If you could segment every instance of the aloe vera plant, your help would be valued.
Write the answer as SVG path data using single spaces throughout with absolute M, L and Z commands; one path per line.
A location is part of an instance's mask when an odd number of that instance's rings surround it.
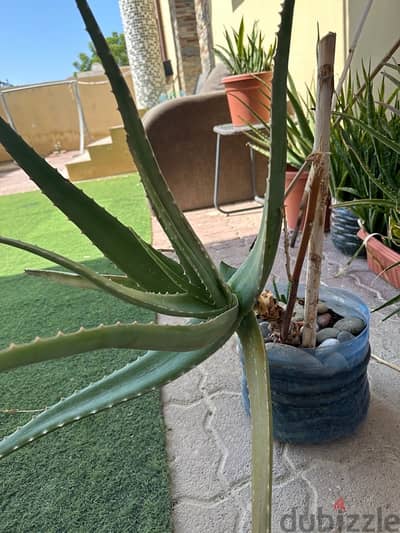
M 93 329 L 80 329 L 74 333 L 65 334 L 61 331 L 54 338 L 38 338 L 27 344 L 12 344 L 0 352 L 0 371 L 9 371 L 17 367 L 107 348 L 135 348 L 149 350 L 135 361 L 53 405 L 0 442 L 0 457 L 4 457 L 54 430 L 139 396 L 170 381 L 188 371 L 212 354 L 237 332 L 243 344 L 252 413 L 253 469 L 253 531 L 258 533 L 270 531 L 271 507 L 271 410 L 268 373 L 264 344 L 256 322 L 253 307 L 268 278 L 276 252 L 280 236 L 286 154 L 285 92 L 294 0 L 284 0 L 275 63 L 273 89 L 271 159 L 265 206 L 257 242 L 245 262 L 236 270 L 224 264 L 218 270 L 176 204 L 159 169 L 129 91 L 86 0 L 75 0 L 110 81 L 124 123 L 128 144 L 154 212 L 174 247 L 179 261 L 172 260 L 142 240 L 133 229 L 126 227 L 46 163 L 5 121 L 0 118 L 0 142 L 45 194 L 123 273 L 119 276 L 101 275 L 78 263 L 45 249 L 6 237 L 0 237 L 0 243 L 27 251 L 47 259 L 65 268 L 66 272 L 47 270 L 29 272 L 41 277 L 70 286 L 104 291 L 129 303 L 146 307 L 163 314 L 186 317 L 188 321 L 183 325 L 127 324 L 100 325 Z

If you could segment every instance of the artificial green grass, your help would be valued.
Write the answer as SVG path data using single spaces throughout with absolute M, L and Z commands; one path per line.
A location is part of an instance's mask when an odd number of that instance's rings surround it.
M 115 532 L 166 533 L 171 530 L 169 486 L 163 422 L 160 412 L 160 400 L 158 391 L 55 432 L 0 461 L 0 532 L 89 532 L 93 531 Z M 0 246 L 0 286 L 1 310 L 0 347 L 8 346 L 9 341 L 28 341 L 38 334 L 45 336 L 56 333 L 60 326 L 66 331 L 73 331 L 82 324 L 86 326 L 133 320 L 148 321 L 154 318 L 153 314 L 97 292 L 67 288 L 19 273 L 25 267 L 48 267 L 47 262 L 25 253 Z M 26 367 L 0 375 L 0 410 L 28 410 L 41 409 L 134 359 L 139 352 L 128 350 L 106 350 Z M 0 198 L 1 234 L 26 240 L 68 255 L 99 271 L 112 272 L 112 266 L 107 259 L 98 258 L 99 252 L 38 192 Z M 150 218 L 143 191 L 136 176 L 86 183 L 82 188 L 146 238 L 150 237 Z M 31 418 L 31 413 L 0 413 L 0 435 L 6 435 Z

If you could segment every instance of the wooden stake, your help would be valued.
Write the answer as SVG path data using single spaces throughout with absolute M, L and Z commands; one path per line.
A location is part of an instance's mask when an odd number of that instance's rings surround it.
M 329 171 L 330 127 L 331 107 L 334 84 L 334 65 L 336 34 L 328 33 L 318 42 L 318 71 L 316 111 L 316 121 L 314 145 L 314 152 L 321 155 L 313 161 L 314 179 L 319 179 L 319 192 L 314 222 L 309 243 L 305 300 L 305 317 L 303 331 L 303 347 L 314 347 L 316 340 L 316 331 L 317 309 L 319 294 L 326 205 L 326 201 L 328 193 Z

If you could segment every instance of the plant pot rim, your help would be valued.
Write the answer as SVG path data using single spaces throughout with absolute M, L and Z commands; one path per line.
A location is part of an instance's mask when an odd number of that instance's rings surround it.
M 388 260 L 394 263 L 400 261 L 400 253 L 394 250 L 382 242 L 382 241 L 375 237 L 375 234 L 370 234 L 362 225 L 357 234 L 361 240 L 365 241 L 365 245 L 368 251 L 368 245 L 374 249 L 383 252 L 386 256 Z
M 266 77 L 269 75 L 272 79 L 272 70 L 268 70 L 270 71 L 264 71 L 252 73 L 234 74 L 226 76 L 221 80 L 225 84 L 234 83 L 238 81 L 244 81 L 257 79 L 259 77 Z

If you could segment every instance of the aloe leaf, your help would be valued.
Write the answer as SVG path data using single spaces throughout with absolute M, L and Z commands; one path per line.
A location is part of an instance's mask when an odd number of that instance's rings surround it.
M 96 382 L 47 409 L 11 435 L 3 439 L 0 443 L 0 458 L 5 456 L 49 433 L 66 425 L 137 397 L 173 380 L 191 369 L 203 361 L 225 343 L 232 334 L 235 328 L 231 328 L 215 344 L 208 344 L 202 349 L 186 352 L 176 352 L 154 351 L 148 352 L 123 368 Z
M 228 264 L 223 261 L 221 261 L 219 267 L 219 269 L 223 278 L 226 282 L 230 279 L 235 272 L 238 269 Z
M 333 207 L 346 207 L 367 206 L 372 206 L 381 207 L 382 209 L 386 208 L 393 209 L 398 209 L 398 202 L 384 199 L 379 199 L 367 198 L 365 199 L 360 199 L 336 203 Z
M 169 238 L 178 256 L 186 274 L 193 284 L 203 289 L 205 293 L 209 294 L 212 302 L 217 307 L 223 306 L 226 301 L 227 290 L 223 281 L 219 276 L 216 268 L 205 249 L 177 205 L 162 175 L 144 129 L 129 89 L 114 58 L 110 52 L 106 41 L 88 5 L 86 0 L 75 0 L 108 77 L 118 105 L 127 135 L 127 143 L 133 158 L 137 166 L 144 186 L 155 213 L 166 234 Z
M 25 269 L 25 273 L 33 277 L 37 277 L 71 287 L 83 289 L 98 289 L 99 287 L 87 279 L 77 274 L 66 272 L 61 272 L 54 270 L 49 270 Z M 101 274 L 101 277 L 131 288 L 135 287 L 127 276 Z
M 272 453 L 273 449 L 272 434 L 272 405 L 270 389 L 269 370 L 265 349 L 264 341 L 252 310 L 243 320 L 238 331 L 243 350 L 247 383 L 249 392 L 251 415 L 252 447 L 252 512 L 253 522 L 252 529 L 253 533 L 264 533 L 271 531 L 272 481 Z
M 400 146 L 399 142 L 391 139 L 389 137 L 382 134 L 374 128 L 362 121 L 353 116 L 351 116 L 344 114 L 339 114 L 339 116 L 349 119 L 357 124 L 366 131 L 373 137 L 384 144 L 392 150 L 400 154 Z
M 288 0 L 284 3 L 281 15 L 281 23 L 278 34 L 277 50 L 275 60 L 272 87 L 271 125 L 271 158 L 261 225 L 255 245 L 246 260 L 232 277 L 229 283 L 238 297 L 243 313 L 249 311 L 254 304 L 255 298 L 261 291 L 271 270 L 280 238 L 282 212 L 285 184 L 286 154 L 286 93 L 288 66 L 288 60 L 294 4 L 294 0 Z
M 74 355 L 102 349 L 113 348 L 148 349 L 170 351 L 187 351 L 203 348 L 205 344 L 215 343 L 229 331 L 236 322 L 238 314 L 238 308 L 236 306 L 207 321 L 177 325 L 141 324 L 136 323 L 128 324 L 101 325 L 95 328 L 87 329 L 81 327 L 77 332 L 65 334 L 61 332 L 53 338 L 37 338 L 32 342 L 24 344 L 13 344 L 8 348 L 0 351 L 0 372 L 35 363 L 63 358 Z
M 27 243 L 3 237 L 0 236 L 0 243 L 12 246 L 27 251 L 44 258 L 72 271 L 90 282 L 100 289 L 126 302 L 140 305 L 161 313 L 177 316 L 198 317 L 211 316 L 220 313 L 222 309 L 228 306 L 229 300 L 227 299 L 223 307 L 219 309 L 204 303 L 195 298 L 190 293 L 177 293 L 173 294 L 155 293 L 147 292 L 133 288 L 127 287 L 95 272 L 82 264 L 55 253 Z
M 175 292 L 180 289 L 149 255 L 147 251 L 148 245 L 131 229 L 125 226 L 60 174 L 43 159 L 0 117 L 0 141 L 8 152 L 28 174 L 35 183 L 42 191 L 105 255 L 130 277 L 147 289 L 157 291 L 167 290 Z

